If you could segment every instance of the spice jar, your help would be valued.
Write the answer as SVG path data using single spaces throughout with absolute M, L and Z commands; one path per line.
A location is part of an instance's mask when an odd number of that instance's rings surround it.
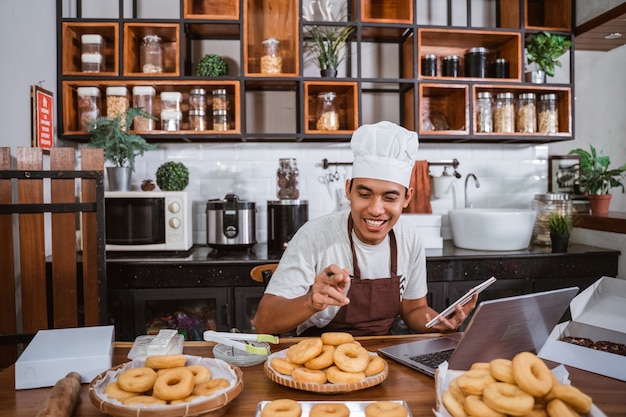
M 488 133 L 493 132 L 492 102 L 492 94 L 489 92 L 479 92 L 478 95 L 476 105 L 476 131 L 480 133 Z
M 217 131 L 227 131 L 229 128 L 228 114 L 227 110 L 213 110 L 213 129 Z
M 122 86 L 117 86 L 113 87 L 107 87 L 106 91 L 107 113 L 107 118 L 114 118 L 118 116 L 122 116 L 121 125 L 123 128 L 125 125 L 125 118 L 124 116 L 129 106 L 129 102 L 128 91 L 126 87 Z
M 81 37 L 81 72 L 101 72 L 104 68 L 104 58 L 103 54 L 104 46 L 104 40 L 102 36 L 98 34 L 83 34 Z
M 163 50 L 161 38 L 156 35 L 147 35 L 143 37 L 143 42 L 140 48 L 140 65 L 143 73 L 159 73 L 163 72 Z
M 133 106 L 136 107 L 142 108 L 144 112 L 152 115 L 153 109 L 153 98 L 155 94 L 155 89 L 151 86 L 135 86 L 133 89 Z M 133 126 L 133 130 L 144 130 L 149 131 L 154 129 L 154 120 L 150 118 L 140 116 L 134 117 Z
M 547 94 L 541 95 L 538 104 L 538 110 L 537 114 L 538 124 L 538 132 L 545 133 L 558 133 L 559 129 L 557 98 L 556 94 Z
M 493 68 L 492 73 L 493 77 L 498 78 L 509 78 L 509 67 L 510 67 L 509 63 L 506 59 L 502 58 L 497 58 L 493 63 Z
M 545 246 L 551 246 L 549 223 L 549 217 L 554 213 L 558 213 L 571 219 L 573 211 L 573 202 L 569 199 L 569 195 L 564 193 L 546 193 L 542 194 L 536 194 L 532 206 L 533 210 L 535 210 L 537 214 L 533 232 L 532 242 L 536 245 Z
M 421 74 L 425 76 L 437 76 L 437 56 L 433 54 L 429 54 L 421 57 Z
M 336 93 L 332 92 L 322 92 L 318 94 L 318 103 L 316 115 L 317 119 L 316 126 L 316 130 L 327 131 L 332 131 L 339 130 L 340 126 L 339 116 L 335 104 Z
M 261 58 L 261 73 L 268 74 L 276 74 L 281 73 L 282 61 L 281 57 L 280 52 L 279 40 L 272 38 L 268 38 L 262 42 L 264 49 L 264 54 Z
M 464 55 L 465 61 L 465 71 L 464 75 L 467 77 L 472 77 L 485 78 L 487 75 L 487 65 L 488 49 L 483 47 L 473 47 Z
M 207 122 L 206 115 L 206 91 L 201 88 L 196 88 L 189 91 L 189 126 L 190 130 L 201 131 L 205 130 Z
M 513 133 L 515 129 L 515 110 L 513 93 L 506 92 L 497 94 L 495 99 L 493 113 L 493 131 L 500 133 Z
M 229 106 L 228 105 L 227 94 L 226 89 L 216 89 L 212 91 L 212 110 L 228 110 Z
M 451 56 L 447 56 L 443 58 L 442 63 L 442 75 L 448 77 L 457 77 L 459 68 L 459 57 L 453 55 Z
M 298 179 L 299 171 L 297 167 L 297 162 L 295 158 L 281 158 L 279 161 L 279 167 L 277 171 L 277 184 L 278 188 L 277 195 L 280 200 L 289 199 L 297 200 L 299 198 L 298 183 Z
M 516 123 L 517 131 L 523 133 L 532 133 L 536 132 L 536 101 L 534 93 L 521 93 L 518 98 L 518 103 L 516 115 Z
M 80 130 L 87 131 L 90 123 L 96 120 L 100 116 L 101 94 L 98 87 L 79 87 L 77 90 L 78 101 L 77 102 L 77 107 L 78 121 Z

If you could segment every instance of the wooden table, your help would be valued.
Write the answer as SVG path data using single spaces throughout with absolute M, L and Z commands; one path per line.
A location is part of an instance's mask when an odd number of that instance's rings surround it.
M 244 379 L 244 390 L 230 405 L 227 416 L 254 416 L 259 401 L 286 398 L 304 401 L 337 400 L 354 401 L 390 399 L 395 400 L 406 400 L 414 417 L 433 415 L 432 410 L 435 405 L 435 391 L 433 379 L 390 360 L 388 378 L 381 384 L 364 390 L 341 394 L 322 394 L 299 391 L 279 385 L 269 380 L 264 373 L 263 364 L 242 368 Z M 591 396 L 598 407 L 609 417 L 626 416 L 626 382 L 624 382 L 568 367 L 572 384 L 578 387 Z M 39 408 L 50 392 L 51 388 L 14 391 L 14 365 L 0 372 L 0 417 L 14 416 L 18 417 L 35 416 Z M 380 347 L 433 336 L 431 335 L 412 335 L 407 336 L 372 337 L 359 338 L 363 346 L 374 352 Z M 80 400 L 74 415 L 79 417 L 104 415 L 91 404 L 88 395 L 88 384 L 83 384 Z M 184 349 L 186 354 L 208 357 L 212 356 L 212 342 L 186 342 Z M 127 362 L 126 356 L 131 346 L 129 342 L 116 342 L 113 361 L 114 365 Z M 271 351 L 280 351 L 299 339 L 282 339 L 280 344 L 273 347 Z

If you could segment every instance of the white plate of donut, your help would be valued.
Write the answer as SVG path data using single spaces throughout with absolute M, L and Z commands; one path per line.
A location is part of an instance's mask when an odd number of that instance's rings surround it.
M 162 404 L 156 403 L 149 406 L 144 404 L 128 405 L 124 404 L 118 399 L 110 397 L 104 390 L 110 385 L 118 382 L 118 377 L 125 371 L 145 367 L 145 359 L 136 359 L 110 369 L 100 374 L 89 385 L 89 396 L 92 404 L 102 412 L 109 415 L 120 417 L 148 415 L 173 417 L 197 415 L 208 415 L 212 414 L 221 415 L 230 402 L 240 394 L 243 388 L 243 377 L 242 372 L 238 367 L 228 364 L 224 360 L 187 355 L 174 355 L 186 357 L 185 367 L 198 366 L 209 368 L 210 374 L 210 380 L 223 382 L 223 386 L 206 395 L 200 395 L 179 404 Z M 149 397 L 149 395 L 140 395 L 140 397 Z
M 315 412 L 311 413 L 315 406 L 327 406 L 344 405 L 349 413 L 349 417 L 368 417 L 366 411 L 367 407 L 373 404 L 381 404 L 384 402 L 374 401 L 343 401 L 339 402 L 325 401 L 297 401 L 296 403 L 300 406 L 300 410 L 295 409 L 294 417 L 315 417 Z M 390 400 L 383 403 L 399 406 L 394 411 L 396 416 L 401 417 L 412 417 L 411 412 L 406 402 L 402 400 Z M 261 417 L 263 413 L 263 409 L 267 406 L 283 400 L 277 400 L 275 401 L 261 401 L 258 405 L 255 417 Z M 374 409 L 370 409 L 371 414 L 378 416 L 381 414 Z M 332 414 L 328 408 L 324 410 L 323 415 L 327 416 Z M 337 417 L 344 415 L 337 411 Z M 284 416 L 288 416 L 285 412 L 280 414 Z

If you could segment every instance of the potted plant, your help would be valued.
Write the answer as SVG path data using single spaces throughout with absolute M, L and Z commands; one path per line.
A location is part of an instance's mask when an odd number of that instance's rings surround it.
M 346 50 L 345 52 L 346 42 L 354 30 L 352 26 L 329 26 L 314 25 L 304 27 L 310 40 L 306 44 L 305 48 L 310 60 L 313 60 L 320 70 L 322 75 L 326 77 L 332 77 L 336 76 L 338 68 L 345 58 Z
M 526 56 L 529 64 L 535 63 L 539 69 L 530 73 L 531 79 L 530 81 L 534 83 L 545 83 L 545 76 L 555 76 L 555 66 L 561 67 L 562 65 L 558 58 L 562 56 L 573 44 L 570 40 L 561 35 L 552 34 L 546 31 L 535 33 L 526 46 L 527 52 Z
M 549 227 L 553 253 L 558 253 L 567 252 L 567 249 L 572 223 L 570 216 L 557 212 L 553 212 L 548 218 L 548 225 Z
M 110 190 L 121 191 L 128 191 L 130 187 L 130 179 L 135 167 L 135 157 L 142 154 L 148 150 L 156 149 L 156 145 L 151 145 L 141 136 L 130 132 L 126 127 L 131 125 L 135 117 L 139 116 L 156 120 L 156 118 L 139 108 L 132 107 L 113 118 L 99 117 L 89 125 L 88 132 L 92 135 L 88 144 L 89 147 L 102 148 L 105 160 L 113 164 L 113 167 L 107 167 L 107 175 Z
M 164 163 L 157 169 L 156 176 L 157 184 L 162 191 L 183 191 L 189 183 L 189 172 L 186 166 L 181 162 L 169 161 Z
M 207 77 L 214 77 L 223 76 L 228 74 L 228 65 L 224 58 L 218 55 L 214 54 L 206 54 L 199 60 L 196 71 L 198 76 Z
M 580 158 L 580 175 L 576 181 L 576 185 L 581 193 L 586 194 L 589 199 L 591 208 L 592 214 L 605 215 L 608 213 L 608 209 L 612 195 L 609 193 L 610 189 L 619 187 L 624 194 L 625 188 L 623 182 L 626 169 L 626 163 L 615 169 L 609 169 L 610 161 L 610 156 L 604 155 L 602 151 L 598 152 L 594 146 L 590 145 L 590 151 L 579 148 L 573 150 L 568 153 L 571 155 L 578 155 Z

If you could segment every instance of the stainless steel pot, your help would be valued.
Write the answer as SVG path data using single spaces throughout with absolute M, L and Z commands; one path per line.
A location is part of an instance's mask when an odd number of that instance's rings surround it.
M 256 210 L 254 202 L 242 201 L 234 194 L 227 194 L 224 199 L 216 199 L 207 201 L 206 216 L 207 214 L 207 244 L 212 247 L 220 249 L 234 248 L 247 248 L 256 244 Z

